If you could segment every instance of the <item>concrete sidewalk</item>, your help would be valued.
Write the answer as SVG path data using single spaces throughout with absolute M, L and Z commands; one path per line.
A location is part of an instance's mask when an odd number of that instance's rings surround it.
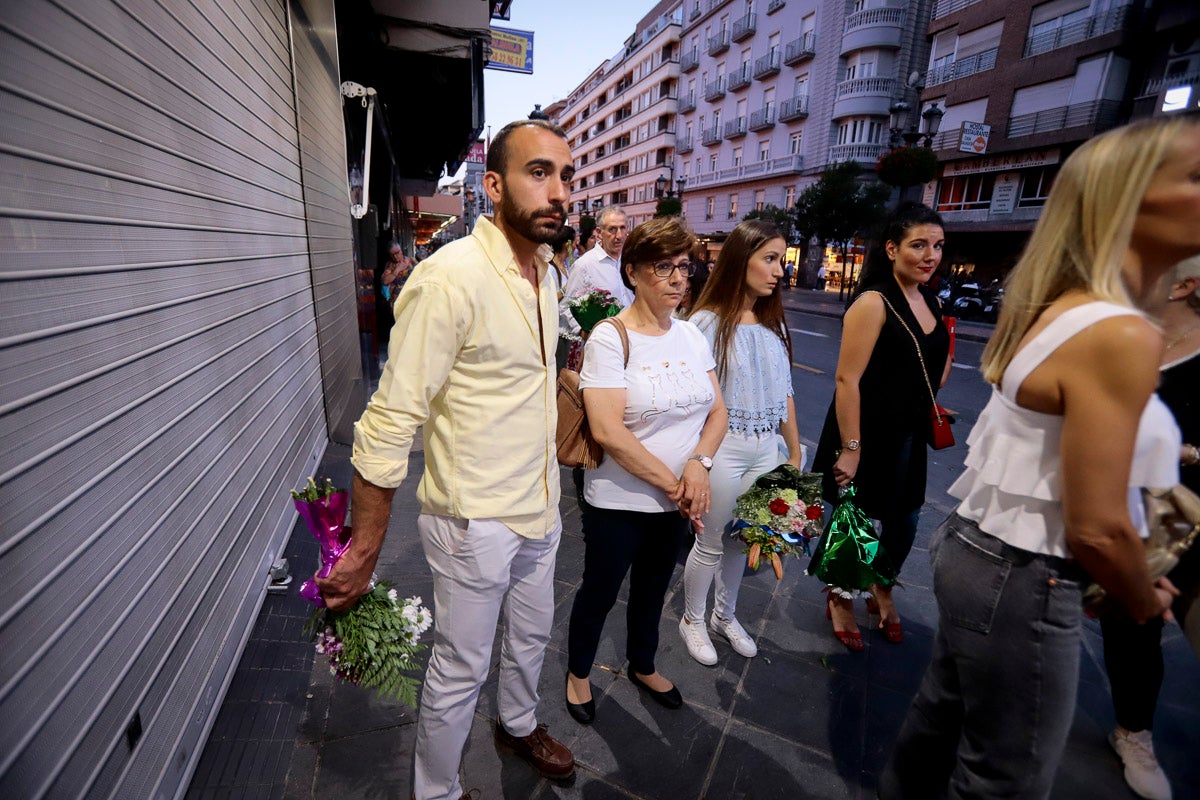
M 646 699 L 623 675 L 624 593 L 610 615 L 592 676 L 598 702 L 596 724 L 583 728 L 570 719 L 563 704 L 567 617 L 582 572 L 583 550 L 578 507 L 569 490 L 560 504 L 565 528 L 556 570 L 556 618 L 541 682 L 540 720 L 574 751 L 579 770 L 570 784 L 547 781 L 492 741 L 497 686 L 494 672 L 481 694 L 463 765 L 464 788 L 479 788 L 483 798 L 654 798 L 863 798 L 874 797 L 874 784 L 928 660 L 936 618 L 926 546 L 930 533 L 948 510 L 946 501 L 928 503 L 897 600 L 905 621 L 905 641 L 899 646 L 887 643 L 858 606 L 867 650 L 853 655 L 837 644 L 823 615 L 821 586 L 803 573 L 806 560 L 788 560 L 782 582 L 767 569 L 745 578 L 738 617 L 759 643 L 760 655 L 747 661 L 718 641 L 719 664 L 705 668 L 690 659 L 676 629 L 682 610 L 682 568 L 676 571 L 660 626 L 659 670 L 678 684 L 687 704 L 671 712 Z M 296 579 L 288 594 L 268 596 L 186 797 L 236 800 L 240 798 L 408 798 L 415 711 L 335 682 L 300 631 L 309 607 L 294 592 L 317 558 L 309 535 L 298 522 L 288 553 Z M 1077 713 L 1068 750 L 1060 768 L 1054 798 L 1132 799 L 1105 738 L 1113 723 L 1096 624 L 1086 622 Z M 1158 753 L 1181 798 L 1199 796 L 1200 761 L 1200 666 L 1173 624 L 1163 640 L 1167 672 L 1155 728 Z M 431 598 L 431 578 L 413 525 L 418 512 L 411 484 L 396 495 L 393 517 L 378 570 L 404 593 Z M 319 470 L 343 486 L 349 483 L 348 449 L 332 446 Z M 413 453 L 409 475 L 421 474 L 422 453 Z

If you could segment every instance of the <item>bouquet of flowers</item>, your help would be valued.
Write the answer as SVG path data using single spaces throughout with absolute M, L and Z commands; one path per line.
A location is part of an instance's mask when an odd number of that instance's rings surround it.
M 782 556 L 796 553 L 796 544 L 807 554 L 809 541 L 819 534 L 823 508 L 821 497 L 821 475 L 817 473 L 804 473 L 788 463 L 758 477 L 750 489 L 738 498 L 730 534 L 747 544 L 748 566 L 755 571 L 763 559 L 769 560 L 778 580 L 783 576 Z
M 620 312 L 622 307 L 615 297 L 605 289 L 595 289 L 587 292 L 581 292 L 567 301 L 572 315 L 579 324 L 585 337 L 602 319 L 614 316 Z
M 840 490 L 839 501 L 832 514 L 829 526 L 811 560 L 808 573 L 836 588 L 839 594 L 850 597 L 867 590 L 873 583 L 885 587 L 894 585 L 896 572 L 880 543 L 872 522 L 853 500 L 856 490 L 852 484 Z
M 300 595 L 318 607 L 305 625 L 305 633 L 315 640 L 317 652 L 329 657 L 331 673 L 341 680 L 375 690 L 382 696 L 395 698 L 415 707 L 418 680 L 407 673 L 420 669 L 415 657 L 424 647 L 418 639 L 432 625 L 432 616 L 419 596 L 401 600 L 396 589 L 386 582 L 372 580 L 372 589 L 346 611 L 335 612 L 328 609 L 315 582 L 311 578 L 301 586 Z M 321 565 L 317 577 L 326 577 L 336 562 L 350 545 L 352 530 L 345 524 L 348 496 L 346 492 L 336 489 L 327 478 L 321 485 L 310 478 L 303 490 L 291 492 L 295 506 L 319 544 Z

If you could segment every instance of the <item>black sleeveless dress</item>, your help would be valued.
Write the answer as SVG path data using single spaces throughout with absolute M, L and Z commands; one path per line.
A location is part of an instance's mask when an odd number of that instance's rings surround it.
M 869 516 L 876 519 L 915 510 L 925 503 L 931 399 L 912 337 L 891 310 L 885 307 L 885 321 L 860 382 L 860 423 L 862 448 L 859 466 L 855 479 L 857 505 Z M 932 389 L 937 392 L 949 350 L 949 335 L 941 321 L 941 312 L 934 293 L 921 287 L 922 295 L 937 323 L 931 333 L 924 334 L 898 284 L 891 280 L 872 288 L 885 295 L 919 341 Z M 831 402 L 814 459 L 814 471 L 824 473 L 823 491 L 826 501 L 837 502 L 837 488 L 831 471 L 843 439 L 838 426 L 835 402 Z

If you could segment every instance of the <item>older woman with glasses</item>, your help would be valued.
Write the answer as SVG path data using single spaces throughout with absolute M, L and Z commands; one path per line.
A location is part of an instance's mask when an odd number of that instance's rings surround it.
M 636 299 L 610 323 L 596 326 L 586 344 L 580 382 L 591 432 L 606 452 L 602 464 L 585 473 L 583 524 L 585 559 L 583 577 L 572 608 L 568 638 L 567 706 L 572 717 L 586 725 L 595 718 L 595 704 L 589 679 L 603 627 L 627 572 L 630 576 L 626 644 L 629 680 L 656 702 L 672 710 L 683 705 L 679 691 L 655 667 L 662 604 L 689 520 L 699 527 L 710 506 L 708 469 L 726 431 L 727 416 L 716 379 L 713 355 L 703 335 L 693 324 L 672 317 L 694 268 L 689 256 L 695 239 L 677 218 L 658 218 L 637 226 L 624 245 L 621 277 Z

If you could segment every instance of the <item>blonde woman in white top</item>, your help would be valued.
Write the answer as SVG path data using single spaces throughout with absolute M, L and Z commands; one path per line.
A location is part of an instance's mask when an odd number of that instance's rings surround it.
M 1130 616 L 1142 621 L 1168 613 L 1173 586 L 1149 579 L 1139 533 L 1138 487 L 1177 483 L 1180 434 L 1168 410 L 1154 395 L 1163 340 L 1157 326 L 1136 308 L 1162 302 L 1160 281 L 1173 264 L 1200 251 L 1200 125 L 1192 118 L 1141 122 L 1105 134 L 1085 144 L 1064 163 L 1027 249 L 1008 280 L 1004 310 L 983 357 L 983 376 L 994 385 L 992 397 L 968 439 L 967 471 L 949 490 L 963 501 L 930 541 L 940 625 L 931 662 L 879 786 L 880 798 L 1048 798 L 1072 721 L 1078 680 L 1081 589 L 1086 575 L 1099 582 Z

